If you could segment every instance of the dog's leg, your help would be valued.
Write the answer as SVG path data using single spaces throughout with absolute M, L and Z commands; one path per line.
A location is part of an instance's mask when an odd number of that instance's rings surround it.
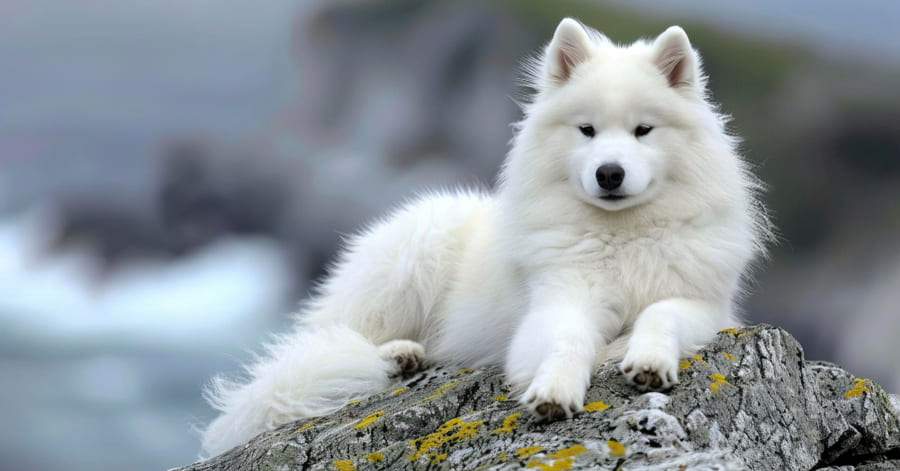
M 557 420 L 571 417 L 575 413 L 583 410 L 584 397 L 589 384 L 595 359 L 603 338 L 596 317 L 591 314 L 587 292 L 574 292 L 569 285 L 566 290 L 550 295 L 542 290 L 534 293 L 532 306 L 515 335 L 507 356 L 506 369 L 507 378 L 514 387 L 520 390 L 525 389 L 520 401 L 541 420 Z
M 714 338 L 717 331 L 734 323 L 725 304 L 719 305 L 703 301 L 677 298 L 673 298 L 654 303 L 644 309 L 635 322 L 625 356 L 619 368 L 630 382 L 643 391 L 668 389 L 678 382 L 678 363 L 680 357 L 689 355 Z

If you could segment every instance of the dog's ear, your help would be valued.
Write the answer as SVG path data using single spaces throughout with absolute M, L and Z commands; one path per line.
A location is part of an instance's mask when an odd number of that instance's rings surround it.
M 668 82 L 671 87 L 679 88 L 684 87 L 695 87 L 700 83 L 701 75 L 699 68 L 699 59 L 692 48 L 686 32 L 680 26 L 671 26 L 658 36 L 654 43 L 653 61 Z
M 560 85 L 568 81 L 574 69 L 589 58 L 591 54 L 592 42 L 590 37 L 584 27 L 577 20 L 570 18 L 564 18 L 559 24 L 550 43 L 547 48 L 544 59 L 544 71 L 546 83 Z

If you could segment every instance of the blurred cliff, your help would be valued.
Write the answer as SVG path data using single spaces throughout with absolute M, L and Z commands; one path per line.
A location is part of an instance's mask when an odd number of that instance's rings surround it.
M 10 425 L 0 432 L 0 452 L 8 469 L 159 468 L 189 461 L 198 447 L 188 434 L 189 424 L 212 415 L 200 400 L 200 386 L 213 372 L 233 370 L 271 332 L 278 329 L 340 243 L 340 237 L 418 191 L 445 186 L 490 186 L 520 112 L 514 102 L 519 61 L 546 41 L 561 16 L 575 16 L 621 42 L 656 34 L 673 22 L 684 26 L 703 56 L 713 95 L 734 118 L 733 129 L 769 189 L 766 196 L 783 239 L 760 269 L 746 317 L 783 326 L 802 342 L 810 359 L 837 361 L 856 373 L 872 376 L 893 392 L 900 390 L 900 348 L 894 340 L 900 333 L 900 205 L 900 40 L 892 25 L 900 19 L 900 7 L 886 0 L 848 9 L 840 2 L 801 1 L 788 6 L 765 1 L 738 7 L 698 0 L 663 6 L 645 1 L 610 3 L 364 1 L 245 4 L 237 2 L 95 2 L 88 7 L 51 0 L 6 2 L 0 9 L 0 103 L 0 373 L 17 384 L 0 392 L 0 413 Z M 83 429 L 76 437 L 59 428 L 65 420 Z

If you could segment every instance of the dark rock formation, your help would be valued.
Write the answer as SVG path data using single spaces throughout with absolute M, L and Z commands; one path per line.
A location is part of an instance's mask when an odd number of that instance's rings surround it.
M 642 469 L 877 470 L 900 469 L 900 417 L 897 397 L 886 394 L 876 382 L 855 376 L 832 364 L 805 361 L 801 346 L 786 332 L 766 325 L 741 330 L 727 329 L 695 357 L 681 360 L 680 383 L 667 394 L 640 394 L 625 382 L 611 362 L 600 367 L 586 398 L 586 411 L 572 420 L 543 424 L 535 423 L 505 389 L 501 373 L 493 369 L 431 369 L 390 389 L 348 406 L 331 416 L 297 422 L 258 436 L 249 443 L 210 460 L 181 469 L 185 471 L 222 470 L 518 469 L 522 467 L 549 470 L 576 469 Z

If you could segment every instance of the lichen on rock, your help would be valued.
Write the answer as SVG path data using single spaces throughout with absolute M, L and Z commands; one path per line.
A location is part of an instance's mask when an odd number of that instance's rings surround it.
M 642 469 L 877 470 L 900 469 L 900 420 L 896 397 L 889 396 L 874 381 L 854 376 L 833 364 L 805 361 L 800 345 L 784 330 L 764 325 L 720 332 L 715 341 L 692 358 L 681 361 L 680 383 L 666 394 L 652 393 L 641 394 L 625 382 L 613 363 L 602 364 L 594 376 L 583 413 L 570 420 L 544 424 L 534 421 L 510 396 L 499 369 L 430 369 L 328 416 L 288 424 L 217 457 L 179 470 L 361 470 L 414 469 L 506 470 L 528 468 L 547 470 L 578 469 Z

